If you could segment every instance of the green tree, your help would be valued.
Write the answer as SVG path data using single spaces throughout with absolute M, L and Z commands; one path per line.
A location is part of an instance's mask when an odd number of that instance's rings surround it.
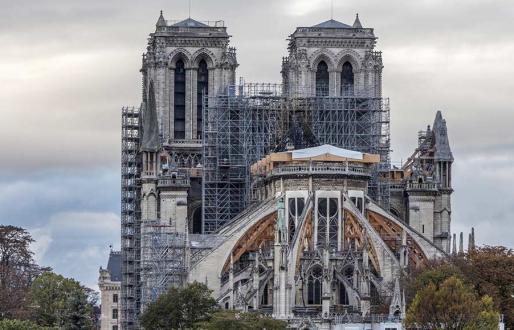
M 495 307 L 504 315 L 507 327 L 514 327 L 514 251 L 505 247 L 499 246 L 484 246 L 471 251 L 466 255 L 454 259 L 453 263 L 460 268 L 466 279 L 474 288 L 480 296 L 485 295 L 491 296 Z
M 216 308 L 216 301 L 211 296 L 212 291 L 204 284 L 195 282 L 184 287 L 178 288 L 172 288 L 166 293 L 158 297 L 157 300 L 149 305 L 141 316 L 141 325 L 148 330 L 175 329 L 191 329 L 197 328 L 197 323 L 205 321 L 209 319 Z
M 33 261 L 33 254 L 29 248 L 30 244 L 34 241 L 30 235 L 25 229 L 13 226 L 0 226 L 0 318 L 25 318 L 29 316 L 28 301 L 28 296 L 32 279 L 38 274 L 39 267 L 36 266 Z
M 483 330 L 497 330 L 499 314 L 493 308 L 491 297 L 484 296 L 482 299 L 478 299 L 472 288 L 464 284 L 462 280 L 456 276 L 451 276 L 439 284 L 432 282 L 417 292 L 408 310 L 404 323 L 407 328 L 429 329 L 462 330 L 480 329 Z
M 15 320 L 17 319 L 12 320 L 4 319 L 5 320 L 0 320 L 0 330 L 58 330 L 57 328 L 51 327 L 42 327 L 36 324 L 35 322 L 26 320 Z
M 413 300 L 417 292 L 431 284 L 439 286 L 447 279 L 453 275 L 462 279 L 464 276 L 459 267 L 447 260 L 436 260 L 431 262 L 423 268 L 416 268 L 411 270 L 409 275 L 404 279 L 406 291 L 406 297 L 408 302 Z
M 264 330 L 262 329 L 271 330 L 283 330 L 287 329 L 287 322 L 274 319 L 258 313 L 246 313 L 233 311 L 221 310 L 215 313 L 214 313 L 210 320 L 199 324 L 199 328 L 207 330 Z
M 66 329 L 91 329 L 93 326 L 93 307 L 88 301 L 88 290 L 83 287 L 76 281 L 51 272 L 45 272 L 36 278 L 32 285 L 31 292 L 32 304 L 35 310 L 35 319 L 39 325 L 46 326 L 57 326 Z

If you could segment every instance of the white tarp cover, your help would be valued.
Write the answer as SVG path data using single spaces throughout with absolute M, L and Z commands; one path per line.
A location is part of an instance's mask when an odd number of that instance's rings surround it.
M 311 158 L 323 155 L 328 154 L 345 158 L 349 158 L 361 160 L 363 159 L 363 153 L 336 147 L 326 144 L 321 146 L 303 149 L 297 150 L 292 150 L 292 160 L 299 159 Z

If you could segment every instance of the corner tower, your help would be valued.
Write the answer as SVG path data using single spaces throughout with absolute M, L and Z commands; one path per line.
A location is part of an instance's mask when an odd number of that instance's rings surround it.
M 332 19 L 310 27 L 298 27 L 289 38 L 289 56 L 283 59 L 282 70 L 283 83 L 288 94 L 302 96 L 329 96 L 333 97 L 358 95 L 372 97 L 381 97 L 382 73 L 382 63 L 381 52 L 375 51 L 376 38 L 372 28 L 363 28 L 357 13 L 355 21 L 351 26 Z

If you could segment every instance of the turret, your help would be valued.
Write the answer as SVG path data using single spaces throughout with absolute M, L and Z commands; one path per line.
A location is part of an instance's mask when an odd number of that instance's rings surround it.
M 362 28 L 362 25 L 359 19 L 359 15 L 357 12 L 355 20 L 352 27 L 355 28 Z

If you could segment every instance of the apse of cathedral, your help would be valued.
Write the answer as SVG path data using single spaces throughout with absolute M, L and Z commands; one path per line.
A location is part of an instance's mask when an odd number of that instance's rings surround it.
M 200 22 L 190 18 L 180 21 L 166 20 L 161 12 L 142 60 L 142 103 L 140 107 L 124 107 L 122 113 L 122 320 L 124 329 L 138 328 L 137 315 L 168 288 L 196 281 L 206 283 L 222 308 L 268 313 L 276 318 L 286 320 L 294 328 L 345 329 L 344 324 L 361 324 L 356 329 L 372 329 L 363 324 L 379 324 L 374 329 L 401 329 L 400 321 L 405 313 L 405 300 L 399 280 L 403 272 L 450 253 L 451 196 L 452 192 L 451 172 L 453 159 L 445 120 L 438 111 L 432 125 L 419 133 L 417 147 L 402 166 L 390 166 L 389 100 L 382 95 L 382 53 L 375 49 L 377 39 L 372 28 L 364 27 L 358 16 L 351 26 L 332 19 L 310 27 L 298 27 L 289 37 L 288 56 L 282 59 L 282 84 L 236 84 L 237 58 L 224 22 Z

